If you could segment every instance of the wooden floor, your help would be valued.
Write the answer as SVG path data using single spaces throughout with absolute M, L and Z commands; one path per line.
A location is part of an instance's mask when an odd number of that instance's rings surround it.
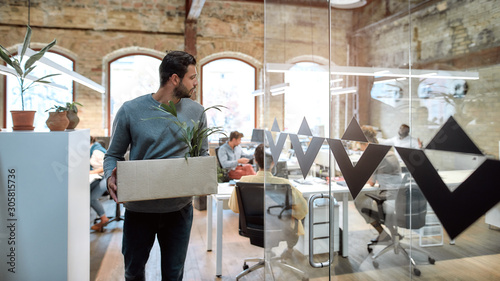
M 419 278 L 411 274 L 408 263 L 390 251 L 381 257 L 379 270 L 373 267 L 371 257 L 366 250 L 366 241 L 373 237 L 373 231 L 360 221 L 353 206 L 349 206 L 350 212 L 350 254 L 347 259 L 336 255 L 330 273 L 328 268 L 318 269 L 308 269 L 307 258 L 295 251 L 292 263 L 301 265 L 299 268 L 309 271 L 310 280 L 329 280 L 328 276 L 332 275 L 331 280 L 488 280 L 500 280 L 500 231 L 489 229 L 484 222 L 484 218 L 480 219 L 456 240 L 456 245 L 450 245 L 446 237 L 443 246 L 425 248 L 436 260 L 436 264 L 419 265 L 422 274 Z M 248 239 L 238 235 L 237 227 L 238 215 L 229 210 L 224 210 L 223 259 L 223 274 L 221 278 L 215 277 L 215 251 L 206 252 L 206 211 L 195 210 L 191 238 L 185 268 L 184 280 L 235 280 L 235 276 L 242 271 L 243 259 L 250 257 L 263 257 L 264 249 L 250 245 Z M 110 223 L 103 233 L 91 231 L 91 243 L 90 280 L 115 281 L 124 280 L 123 259 L 121 252 L 121 244 L 123 221 Z M 156 242 L 146 268 L 147 280 L 161 280 L 159 248 Z M 274 266 L 272 271 L 276 280 L 301 280 L 296 275 L 283 270 L 279 267 Z M 271 280 L 270 276 L 264 277 L 264 270 L 260 269 L 246 276 L 240 280 Z M 114 202 L 105 200 L 104 204 L 108 214 L 114 214 Z M 274 254 L 280 254 L 283 249 L 273 249 Z M 418 246 L 418 239 L 412 239 L 413 244 Z M 320 255 L 319 259 L 328 258 Z M 213 235 L 215 239 L 215 226 Z M 378 251 L 378 246 L 374 251 Z

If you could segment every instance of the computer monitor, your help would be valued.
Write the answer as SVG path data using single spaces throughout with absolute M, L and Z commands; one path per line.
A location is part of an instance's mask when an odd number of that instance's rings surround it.
M 256 143 L 264 143 L 264 130 L 262 129 L 253 129 L 251 140 L 251 142 Z

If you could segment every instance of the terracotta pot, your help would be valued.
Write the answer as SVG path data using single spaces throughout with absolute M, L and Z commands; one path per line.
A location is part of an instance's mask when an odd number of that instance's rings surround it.
M 80 120 L 76 112 L 75 112 L 71 110 L 69 111 L 67 111 L 67 118 L 69 119 L 69 123 L 66 129 L 75 129 L 75 128 L 78 124 Z
M 64 112 L 49 112 L 49 117 L 46 122 L 47 125 L 51 131 L 64 131 L 68 125 L 69 121 L 66 115 L 66 114 L 65 110 Z
M 13 125 L 12 129 L 15 130 L 34 130 L 34 128 L 33 124 L 36 111 L 32 111 L 24 110 L 26 111 L 18 110 L 12 110 L 11 112 Z

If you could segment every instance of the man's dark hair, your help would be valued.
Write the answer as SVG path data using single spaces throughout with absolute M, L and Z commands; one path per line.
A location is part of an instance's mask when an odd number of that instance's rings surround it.
M 173 74 L 177 74 L 182 80 L 187 72 L 188 65 L 196 65 L 196 59 L 190 54 L 183 51 L 167 51 L 166 55 L 163 59 L 161 64 L 159 68 L 160 80 L 160 87 L 162 87 L 166 84 L 169 79 Z
M 230 133 L 229 140 L 230 141 L 234 139 L 238 139 L 243 137 L 244 136 L 243 133 L 241 133 L 237 131 L 234 131 Z
M 255 160 L 257 163 L 260 169 L 263 169 L 264 167 L 264 155 L 265 151 L 264 144 L 259 144 L 255 150 L 254 154 Z

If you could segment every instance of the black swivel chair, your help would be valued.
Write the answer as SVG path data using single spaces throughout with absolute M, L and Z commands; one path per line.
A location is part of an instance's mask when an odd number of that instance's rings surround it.
M 361 211 L 366 214 L 377 220 L 388 228 L 390 232 L 391 240 L 387 246 L 372 256 L 373 266 L 378 269 L 379 264 L 376 259 L 388 251 L 393 250 L 396 255 L 402 252 L 405 257 L 410 261 L 413 267 L 413 271 L 416 276 L 420 276 L 421 272 L 416 266 L 416 262 L 409 254 L 406 250 L 409 246 L 399 241 L 403 236 L 399 234 L 398 228 L 413 229 L 418 229 L 424 226 L 427 210 L 427 201 L 416 184 L 412 182 L 404 182 L 401 187 L 397 190 L 395 200 L 395 209 L 393 214 L 386 214 L 383 207 L 385 203 L 389 198 L 368 193 L 364 194 L 374 200 L 377 204 L 378 212 L 373 212 L 372 210 L 363 208 Z M 413 247 L 411 251 L 425 254 L 430 264 L 434 264 L 435 260 L 424 251 Z M 372 252 L 373 245 L 368 244 L 368 252 Z
M 265 221 L 264 216 L 265 211 L 264 200 L 265 192 L 263 183 L 253 183 L 237 182 L 235 188 L 238 200 L 239 212 L 239 235 L 250 238 L 250 244 L 263 248 L 266 242 L 266 250 L 278 245 L 280 241 L 286 241 L 291 249 L 297 242 L 298 236 L 296 230 L 290 227 L 291 211 L 287 212 L 284 215 L 282 210 L 280 216 L 272 214 L 268 208 L 268 219 L 274 221 L 268 225 L 264 232 L 264 225 Z M 291 187 L 287 184 L 267 184 L 267 200 L 274 201 L 291 201 Z M 265 266 L 269 266 L 262 257 L 245 259 L 243 267 L 244 271 L 236 276 L 236 281 L 253 271 Z M 290 265 L 279 262 L 275 264 L 300 276 L 302 280 L 309 280 L 304 272 Z M 279 206 L 291 206 L 291 202 L 278 204 Z M 249 267 L 246 262 L 258 262 L 250 267 Z M 281 257 L 277 257 L 272 260 L 280 259 Z
M 218 153 L 220 146 L 216 148 L 215 149 L 215 153 L 217 161 L 219 173 L 222 173 L 222 175 L 219 179 L 223 182 L 227 182 L 230 180 L 229 175 L 229 170 L 222 167 L 220 163 Z

